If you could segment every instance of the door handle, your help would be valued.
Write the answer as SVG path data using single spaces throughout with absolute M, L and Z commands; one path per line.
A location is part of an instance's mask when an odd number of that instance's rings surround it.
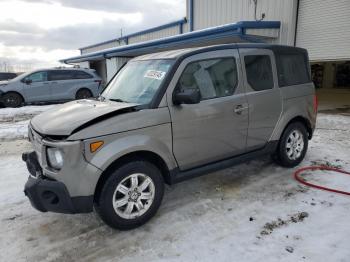
M 249 108 L 248 106 L 238 105 L 234 108 L 234 113 L 235 113 L 239 115 L 241 115 L 243 111 L 247 110 Z

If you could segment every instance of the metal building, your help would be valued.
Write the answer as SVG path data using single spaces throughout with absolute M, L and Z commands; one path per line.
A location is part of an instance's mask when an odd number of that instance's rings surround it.
M 313 77 L 317 87 L 350 87 L 350 0 L 187 0 L 186 17 L 177 21 L 111 40 L 80 48 L 81 56 L 61 60 L 62 62 L 79 64 L 84 67 L 94 68 L 106 82 L 110 80 L 118 69 L 129 59 L 137 55 L 189 46 L 197 46 L 232 42 L 259 41 L 298 46 L 308 49 L 313 71 Z

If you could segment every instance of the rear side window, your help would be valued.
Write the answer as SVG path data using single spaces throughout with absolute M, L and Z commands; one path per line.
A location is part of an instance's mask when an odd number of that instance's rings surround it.
M 78 71 L 78 70 L 74 72 L 74 79 L 88 79 L 93 78 L 93 76 L 83 71 Z
M 186 67 L 179 80 L 180 87 L 182 90 L 187 89 L 199 89 L 201 94 L 202 100 L 226 96 L 233 95 L 238 82 L 236 62 L 234 58 L 223 58 L 203 60 L 196 62 L 191 63 Z
M 52 81 L 65 80 L 69 80 L 74 79 L 74 71 L 70 70 L 51 70 L 53 71 L 49 71 L 49 80 Z
M 247 78 L 247 80 L 252 89 L 256 91 L 260 91 L 274 88 L 272 68 L 270 56 L 266 55 L 248 55 L 244 56 L 244 60 Z
M 310 78 L 309 74 L 307 58 L 303 53 L 294 53 L 292 54 L 278 54 L 277 56 L 278 70 L 277 68 L 278 74 L 279 86 L 281 87 L 286 86 L 302 84 L 310 82 Z

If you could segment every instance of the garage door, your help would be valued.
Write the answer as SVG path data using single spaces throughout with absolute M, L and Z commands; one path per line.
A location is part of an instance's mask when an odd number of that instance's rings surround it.
M 297 32 L 296 45 L 308 49 L 311 61 L 340 60 L 350 60 L 350 0 L 300 0 Z

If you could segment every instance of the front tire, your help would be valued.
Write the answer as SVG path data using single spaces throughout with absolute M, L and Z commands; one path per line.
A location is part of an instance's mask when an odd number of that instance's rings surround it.
M 4 94 L 2 98 L 3 105 L 6 107 L 11 107 L 13 108 L 21 106 L 23 103 L 24 102 L 22 96 L 17 93 L 13 92 L 9 92 L 5 94 Z
M 110 226 L 116 229 L 123 230 L 129 230 L 141 226 L 153 217 L 157 211 L 161 203 L 164 192 L 164 183 L 162 175 L 158 168 L 151 163 L 141 160 L 137 160 L 125 164 L 113 171 L 102 187 L 101 192 L 94 207 L 103 221 Z
M 305 125 L 300 122 L 295 122 L 288 125 L 286 129 L 285 129 L 279 142 L 279 145 L 276 154 L 276 162 L 282 166 L 287 167 L 294 167 L 298 165 L 304 158 L 307 151 L 308 145 L 308 134 Z

